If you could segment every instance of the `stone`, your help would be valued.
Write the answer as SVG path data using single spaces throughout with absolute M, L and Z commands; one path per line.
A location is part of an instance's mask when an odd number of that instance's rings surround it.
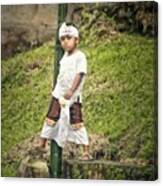
M 154 166 L 152 165 L 138 165 L 131 163 L 122 163 L 114 161 L 102 160 L 85 161 L 73 160 L 64 160 L 63 167 L 63 178 L 74 179 L 88 179 L 117 180 L 146 180 L 151 181 L 156 179 L 154 172 Z
M 41 178 L 48 178 L 49 176 L 49 170 L 47 164 L 47 162 L 43 160 L 32 160 L 32 162 L 29 156 L 26 157 L 26 158 L 22 160 L 18 170 L 18 176 L 20 177 L 24 177 Z

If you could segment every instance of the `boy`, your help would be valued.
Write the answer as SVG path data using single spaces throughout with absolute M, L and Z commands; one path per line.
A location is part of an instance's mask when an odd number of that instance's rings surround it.
M 81 95 L 86 73 L 87 73 L 87 63 L 86 59 L 85 54 L 78 49 L 77 45 L 79 42 L 79 33 L 76 27 L 70 24 L 63 23 L 59 30 L 59 37 L 61 44 L 61 46 L 64 50 L 64 54 L 60 62 L 60 69 L 56 85 L 52 93 L 52 98 L 48 113 L 47 114 L 41 134 L 40 145 L 41 148 L 45 148 L 46 146 L 47 139 L 52 139 L 56 141 L 58 145 L 63 148 L 66 141 L 70 141 L 79 144 L 83 144 L 83 153 L 82 160 L 88 160 L 92 159 L 89 153 L 89 145 L 87 132 L 84 125 L 82 117 L 82 110 L 81 112 L 82 104 L 82 95 Z

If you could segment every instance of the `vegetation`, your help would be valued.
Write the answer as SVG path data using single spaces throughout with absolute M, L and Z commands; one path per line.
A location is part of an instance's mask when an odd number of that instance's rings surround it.
M 156 100 L 157 92 L 155 50 L 156 52 L 154 37 L 148 37 L 156 35 L 156 25 L 154 24 L 156 17 L 154 13 L 157 9 L 153 2 L 143 3 L 130 3 L 104 4 L 96 3 L 95 6 L 86 6 L 79 8 L 73 12 L 73 21 L 80 29 L 81 36 L 80 49 L 85 52 L 88 62 L 88 73 L 83 94 L 83 108 L 85 124 L 90 134 L 103 134 L 109 140 L 109 144 L 106 150 L 110 155 L 110 160 L 114 160 L 122 162 L 129 162 L 134 159 L 135 164 L 143 164 L 143 161 L 153 165 L 154 161 L 156 129 L 157 122 L 156 109 L 157 109 Z M 6 60 L 2 60 L 2 108 L 1 112 L 2 120 L 1 130 L 2 142 L 2 176 L 15 176 L 17 168 L 19 165 L 19 159 L 10 162 L 5 160 L 8 156 L 10 149 L 23 141 L 39 132 L 41 129 L 51 96 L 54 73 L 54 64 L 55 58 L 54 43 L 51 41 L 46 43 L 42 46 L 16 55 Z M 126 178 L 124 174 L 120 174 L 113 168 L 107 175 L 117 179 Z M 151 166 L 150 170 L 144 173 L 144 177 L 138 175 L 139 171 L 133 175 L 133 179 L 140 176 L 143 180 L 153 175 L 153 166 Z M 121 33 L 118 31 L 127 31 L 127 33 Z M 142 33 L 143 35 L 136 34 L 134 33 Z M 118 170 L 123 173 L 123 170 Z
M 155 105 L 155 81 L 154 40 L 145 36 L 135 35 L 129 35 L 124 33 L 119 35 L 111 40 L 107 39 L 103 40 L 94 39 L 94 43 L 88 38 L 80 42 L 80 47 L 86 54 L 88 61 L 88 73 L 83 95 L 85 125 L 90 133 L 99 133 L 105 134 L 109 139 L 111 145 L 107 148 L 115 153 L 115 160 L 120 160 L 130 158 L 149 160 L 153 159 L 154 150 L 155 144 L 154 145 Z M 38 48 L 19 54 L 12 58 L 2 61 L 2 128 L 1 132 L 2 136 L 2 176 L 11 176 L 15 175 L 15 169 L 18 165 L 18 161 L 10 165 L 6 165 L 3 160 L 10 148 L 35 134 L 37 132 L 41 130 L 44 117 L 47 111 L 51 95 L 53 76 L 54 49 L 53 42 L 49 42 Z
M 3 149 L 2 153 L 6 152 L 14 145 L 29 137 L 33 134 L 41 129 L 41 124 L 43 121 L 44 116 L 47 110 L 49 100 L 51 93 L 52 85 L 54 53 L 53 52 L 53 43 L 47 43 L 41 47 L 24 53 L 19 54 L 14 57 L 2 62 L 2 149 Z
M 136 35 L 126 35 L 124 34 L 115 39 L 111 42 L 107 42 L 98 43 L 93 49 L 90 47 L 84 51 L 87 53 L 89 64 L 89 74 L 87 79 L 87 83 L 85 87 L 84 98 L 85 103 L 84 108 L 86 123 L 90 132 L 96 133 L 97 132 L 106 134 L 109 138 L 111 143 L 115 144 L 118 151 L 117 158 L 139 158 L 148 159 L 153 158 L 154 146 L 154 132 L 155 116 L 154 118 L 155 110 L 155 78 L 154 47 L 154 43 L 152 39 L 150 39 Z

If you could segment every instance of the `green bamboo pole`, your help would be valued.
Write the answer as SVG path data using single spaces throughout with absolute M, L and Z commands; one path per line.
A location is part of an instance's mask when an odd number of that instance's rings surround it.
M 56 58 L 54 64 L 54 76 L 53 87 L 55 86 L 59 70 L 59 62 L 63 55 L 63 49 L 62 49 L 59 41 L 58 32 L 60 24 L 65 21 L 67 13 L 68 5 L 66 4 L 59 4 L 58 7 L 58 27 L 56 37 L 56 42 L 55 46 Z M 62 148 L 58 146 L 58 144 L 53 140 L 51 140 L 50 155 L 50 177 L 55 178 L 60 178 L 62 173 Z
M 68 5 L 66 4 L 59 4 L 58 7 L 58 25 L 56 37 L 55 52 L 56 50 L 56 57 L 54 65 L 55 66 L 54 81 L 53 86 L 55 86 L 59 70 L 59 62 L 62 57 L 64 52 L 62 48 L 61 47 L 58 35 L 59 28 L 61 23 L 63 23 L 65 21 L 67 14 Z

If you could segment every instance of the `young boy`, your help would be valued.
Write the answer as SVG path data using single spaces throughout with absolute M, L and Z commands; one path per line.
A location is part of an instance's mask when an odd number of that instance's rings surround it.
M 79 33 L 77 29 L 74 25 L 70 24 L 63 23 L 59 30 L 59 37 L 61 46 L 64 50 L 64 54 L 60 62 L 60 67 L 59 74 L 57 78 L 57 82 L 55 87 L 52 93 L 52 98 L 48 113 L 47 113 L 43 128 L 41 134 L 40 147 L 45 148 L 46 146 L 47 139 L 52 139 L 56 141 L 59 146 L 64 147 L 66 141 L 70 141 L 79 144 L 83 145 L 83 153 L 82 160 L 88 160 L 92 159 L 89 153 L 89 145 L 87 132 L 83 122 L 82 113 L 82 90 L 85 78 L 87 71 L 87 63 L 86 59 L 85 54 L 78 49 L 77 46 L 79 42 Z

